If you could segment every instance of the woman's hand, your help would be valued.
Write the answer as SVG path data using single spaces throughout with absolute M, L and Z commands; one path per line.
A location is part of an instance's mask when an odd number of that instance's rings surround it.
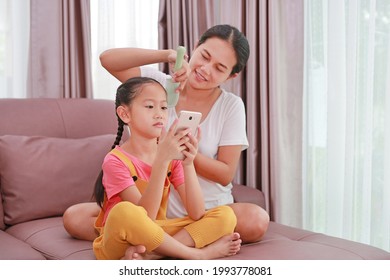
M 181 92 L 183 89 L 185 85 L 189 75 L 190 71 L 189 65 L 187 61 L 188 60 L 188 56 L 189 55 L 185 54 L 181 69 L 173 70 L 176 60 L 177 53 L 175 50 L 171 50 L 170 54 L 168 56 L 169 65 L 173 81 L 180 83 L 176 90 L 177 92 Z

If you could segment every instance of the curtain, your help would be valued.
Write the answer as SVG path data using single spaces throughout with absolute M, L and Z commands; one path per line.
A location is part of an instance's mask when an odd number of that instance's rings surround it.
M 373 245 L 390 251 L 390 150 L 390 2 L 382 0 L 352 1 L 340 1 L 336 0 L 320 1 L 305 1 L 305 65 L 304 124 L 303 167 L 304 226 L 309 229 Z
M 288 1 L 269 1 L 268 18 L 269 46 L 269 111 L 270 155 L 270 176 L 271 180 L 269 189 L 274 220 L 284 224 L 298 227 L 302 227 L 302 116 L 303 80 L 303 59 L 304 55 L 303 40 L 303 0 L 290 0 Z M 265 127 L 260 131 L 266 131 Z
M 192 49 L 200 35 L 208 28 L 216 24 L 226 23 L 235 26 L 245 34 L 250 44 L 251 52 L 246 69 L 236 78 L 223 85 L 224 88 L 243 98 L 247 114 L 247 130 L 250 147 L 242 154 L 242 161 L 234 181 L 262 190 L 266 196 L 267 210 L 271 215 L 271 219 L 286 224 L 298 226 L 302 225 L 301 212 L 301 188 L 302 120 L 303 70 L 303 0 L 273 1 L 266 0 L 256 1 L 247 0 L 201 1 L 188 1 L 160 0 L 160 48 L 174 48 L 179 44 L 183 44 Z
M 275 1 L 262 0 L 257 2 L 247 0 L 246 15 L 247 37 L 251 45 L 251 57 L 248 62 L 246 78 L 246 102 L 248 125 L 248 136 L 251 144 L 247 152 L 246 178 L 249 185 L 261 186 L 261 190 L 265 193 L 268 204 L 267 210 L 271 215 L 272 220 L 285 224 L 298 227 L 302 227 L 302 198 L 301 193 L 302 179 L 301 148 L 303 79 L 303 0 Z
M 180 0 L 159 0 L 159 13 L 158 17 L 159 25 L 158 34 L 159 38 L 158 45 L 158 49 L 176 49 L 178 45 L 186 46 L 188 55 L 191 56 L 193 50 L 201 34 L 211 26 L 214 25 L 214 14 L 212 13 L 216 1 L 210 0 L 199 1 L 193 0 L 186 1 Z M 161 65 L 162 69 L 163 70 L 168 73 L 168 65 Z
M 41 0 L 31 0 L 30 52 L 29 55 L 29 66 L 28 81 L 29 79 L 27 97 L 77 98 L 92 98 L 91 68 L 91 49 L 90 42 L 91 38 L 90 29 L 90 5 L 89 0 L 55 0 L 51 1 Z
M 27 76 L 28 51 L 29 29 L 29 22 L 30 18 L 29 13 L 29 0 L 0 0 L 0 98 L 22 98 L 26 96 Z

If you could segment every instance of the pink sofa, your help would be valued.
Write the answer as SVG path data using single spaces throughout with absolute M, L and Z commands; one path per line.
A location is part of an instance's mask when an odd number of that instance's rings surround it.
M 94 182 L 101 166 L 102 159 L 109 150 L 115 138 L 117 125 L 114 113 L 114 102 L 105 100 L 71 99 L 40 99 L 0 99 L 0 259 L 94 259 L 91 242 L 76 240 L 69 236 L 62 226 L 62 214 L 67 207 L 78 202 L 91 200 Z M 262 242 L 244 245 L 239 254 L 228 259 L 366 259 L 390 259 L 390 253 L 374 247 L 272 222 Z M 235 185 L 233 192 L 236 201 L 247 201 L 264 206 L 264 198 L 261 192 L 255 189 L 240 185 Z

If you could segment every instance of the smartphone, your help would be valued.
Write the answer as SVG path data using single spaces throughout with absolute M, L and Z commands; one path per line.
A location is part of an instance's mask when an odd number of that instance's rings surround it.
M 178 122 L 175 131 L 175 133 L 183 129 L 190 128 L 190 133 L 194 136 L 196 136 L 197 132 L 197 128 L 199 125 L 202 115 L 200 112 L 186 111 L 180 111 L 178 119 Z M 183 160 L 185 156 L 181 153 L 177 155 L 176 159 Z
M 202 115 L 200 112 L 188 111 L 180 111 L 178 119 L 178 121 L 175 132 L 176 132 L 183 129 L 190 128 L 190 133 L 194 136 L 196 136 L 197 130 L 197 128 L 199 125 Z

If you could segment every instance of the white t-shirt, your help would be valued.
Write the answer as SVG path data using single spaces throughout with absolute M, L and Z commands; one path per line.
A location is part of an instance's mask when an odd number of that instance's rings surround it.
M 209 113 L 200 125 L 202 133 L 202 138 L 199 143 L 198 151 L 202 154 L 211 158 L 216 159 L 219 146 L 242 145 L 242 150 L 248 149 L 248 141 L 246 131 L 246 123 L 245 108 L 241 98 L 233 94 L 222 89 L 222 93 L 216 101 Z M 223 186 L 213 181 L 211 181 L 201 176 L 198 176 L 205 200 L 205 208 L 208 209 L 221 205 L 233 203 L 233 198 L 231 193 L 232 185 L 230 182 L 227 186 Z M 185 216 L 187 214 L 184 208 L 177 192 L 171 187 L 167 216 L 170 218 Z M 141 66 L 141 75 L 153 78 L 165 86 L 166 80 L 170 76 L 151 67 L 145 66 Z M 174 108 L 169 108 L 169 126 L 178 117 Z

